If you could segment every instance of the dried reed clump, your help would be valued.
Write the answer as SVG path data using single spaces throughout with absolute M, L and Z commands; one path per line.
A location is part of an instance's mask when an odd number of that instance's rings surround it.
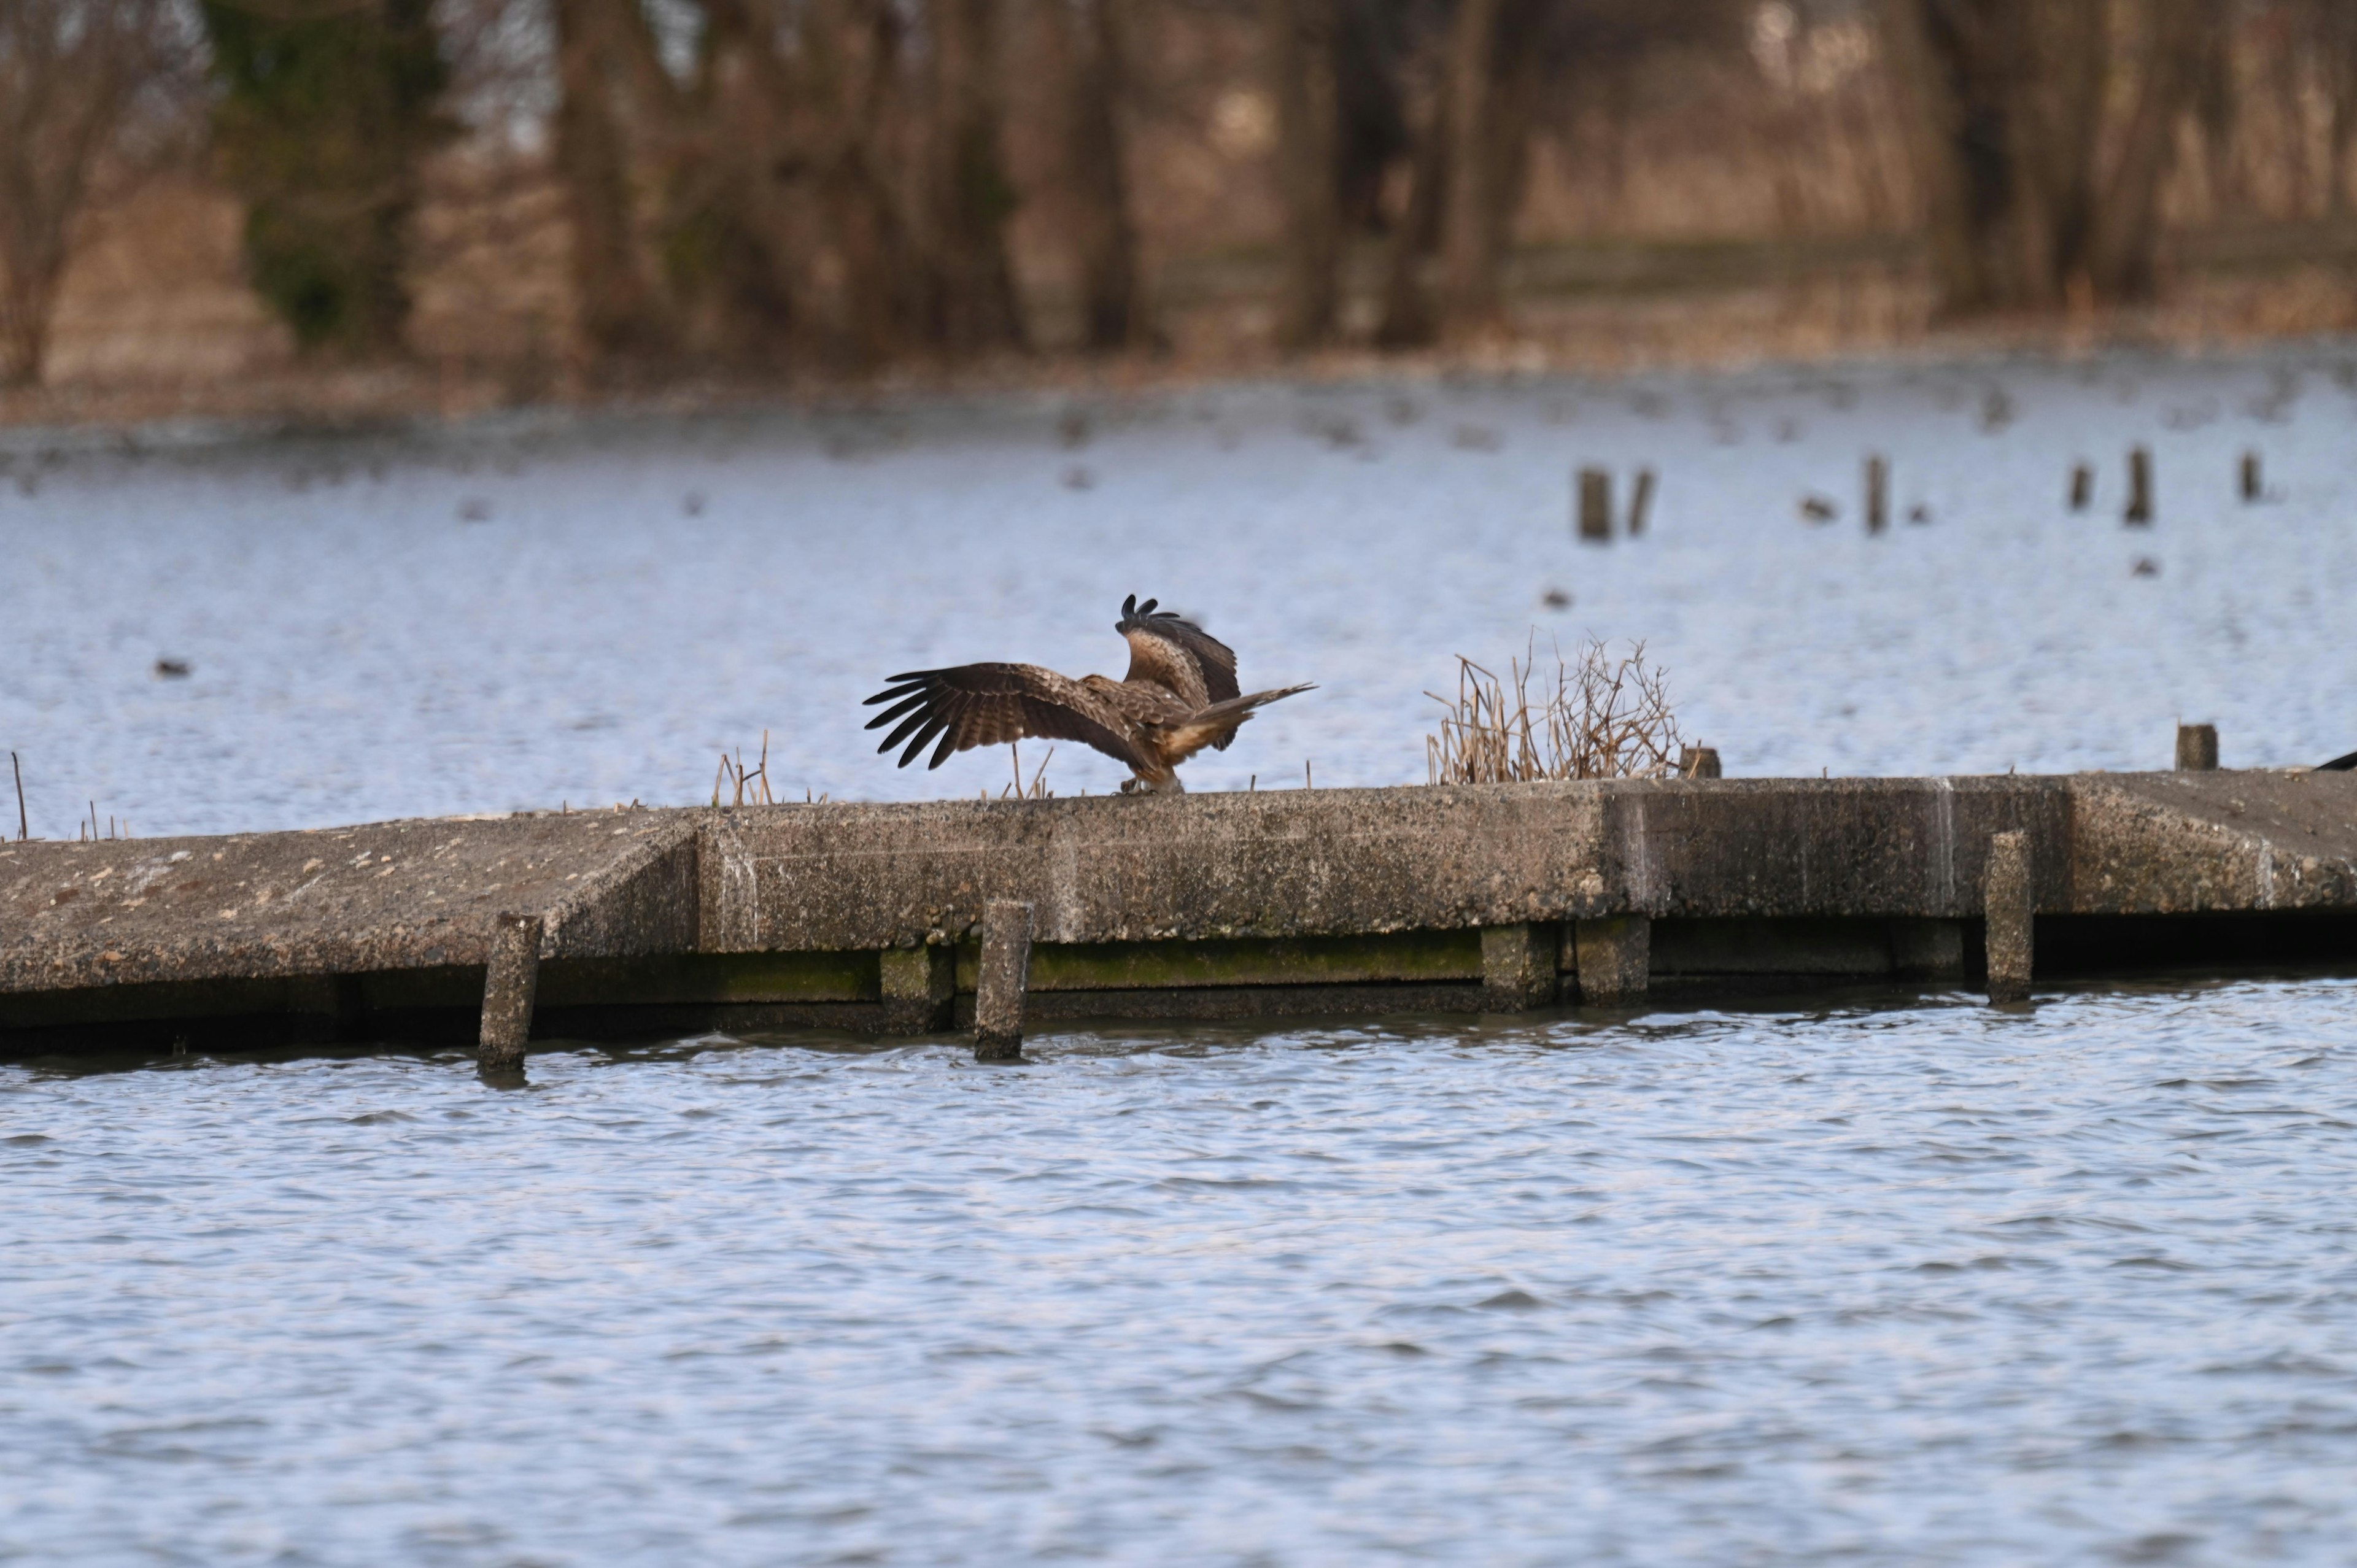
M 1447 710 L 1437 734 L 1426 736 L 1431 783 L 1486 783 L 1674 775 L 1678 769 L 1683 737 L 1676 725 L 1664 671 L 1646 665 L 1642 641 L 1617 660 L 1602 639 L 1589 639 L 1568 661 L 1557 647 L 1553 689 L 1530 690 L 1537 674 L 1534 635 L 1524 658 L 1511 662 L 1508 681 L 1459 654 L 1459 686 L 1455 700 L 1427 693 Z

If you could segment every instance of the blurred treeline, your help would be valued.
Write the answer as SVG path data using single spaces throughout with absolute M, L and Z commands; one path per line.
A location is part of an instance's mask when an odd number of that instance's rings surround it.
M 1156 354 L 1216 333 L 1275 351 L 1511 343 L 1553 288 L 1645 288 L 1738 241 L 1737 271 L 1860 244 L 1917 279 L 1929 316 L 2081 311 L 2147 300 L 2166 286 L 2171 235 L 2350 215 L 2357 145 L 2357 0 L 0 0 L 0 380 L 38 381 L 70 280 L 84 275 L 108 325 L 146 320 L 160 339 L 203 256 L 205 215 L 232 214 L 237 278 L 294 355 L 331 362 L 525 360 L 587 378 L 852 371 L 1042 350 Z

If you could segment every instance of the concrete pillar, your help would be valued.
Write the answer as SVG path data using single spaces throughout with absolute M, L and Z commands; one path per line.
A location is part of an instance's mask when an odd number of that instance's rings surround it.
M 928 945 L 916 948 L 885 950 L 880 956 L 881 997 L 884 1032 L 899 1035 L 924 1034 L 948 1028 L 952 1024 L 955 978 L 955 950 L 946 945 Z
M 1643 535 L 1649 521 L 1650 510 L 1657 482 L 1655 471 L 1648 467 L 1639 468 L 1634 479 L 1633 490 L 1627 524 L 1628 537 L 1634 538 Z
M 479 1063 L 487 1069 L 519 1069 L 523 1061 L 534 1008 L 544 921 L 538 915 L 501 914 L 496 918 L 489 950 L 479 1047 Z
M 1513 1012 L 1551 1005 L 1557 1000 L 1560 926 L 1551 923 L 1530 923 L 1481 929 L 1482 971 L 1482 1008 L 1488 1012 Z
M 1720 757 L 1716 748 L 1695 746 L 1683 747 L 1679 766 L 1679 776 L 1693 779 L 1718 779 L 1724 776 Z
M 1575 928 L 1576 964 L 1581 1001 L 1593 1004 L 1614 1004 L 1641 1001 L 1646 994 L 1650 977 L 1650 918 L 1641 914 L 1577 921 Z
M 1962 922 L 1953 919 L 1929 918 L 1902 918 L 1890 922 L 1893 971 L 1903 977 L 1960 982 L 1964 975 L 1964 933 Z
M 1028 902 L 998 900 L 986 904 L 983 921 L 975 1012 L 975 1057 L 978 1061 L 1019 1059 L 1034 908 Z
M 1865 461 L 1865 505 L 1867 527 L 1870 532 L 1879 533 L 1887 528 L 1889 518 L 1889 467 L 1886 458 L 1875 454 Z
M 2180 725 L 2177 727 L 2175 767 L 2177 770 L 2203 771 L 2217 770 L 2219 764 L 2217 731 L 2213 725 Z
M 2027 833 L 2016 830 L 1992 836 L 1985 884 L 1986 947 L 1988 998 L 1992 1004 L 2024 1001 L 2028 998 L 2033 966 L 2034 902 L 2030 848 Z
M 1611 536 L 1610 478 L 1608 470 L 1584 467 L 1577 473 L 1577 536 L 1585 541 L 1609 542 Z
M 2124 517 L 2126 522 L 2137 525 L 2148 524 L 2153 521 L 2154 513 L 2152 459 L 2149 449 L 2140 445 L 2132 448 L 2129 456 L 2129 480 L 2130 497 Z

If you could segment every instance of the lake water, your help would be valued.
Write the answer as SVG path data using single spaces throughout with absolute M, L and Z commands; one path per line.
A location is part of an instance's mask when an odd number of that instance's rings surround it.
M 2027 1010 L 1891 991 L 1715 1011 L 1050 1032 L 1019 1068 L 977 1068 L 959 1044 L 722 1038 L 536 1055 L 529 1090 L 493 1091 L 455 1054 L 0 1068 L 0 1563 L 272 1564 L 1270 1563 L 2357 1563 L 2357 983 L 2292 976 L 2045 991 Z M 709 795 L 717 748 L 770 742 L 777 789 L 881 798 L 999 789 L 1003 753 L 901 773 L 870 754 L 858 700 L 900 668 L 986 657 L 1119 671 L 1116 606 L 1131 591 L 1193 609 L 1241 650 L 1248 684 L 1320 682 L 1189 768 L 1192 788 L 1413 781 L 1453 652 L 1500 658 L 1531 636 L 1647 638 L 1692 731 L 1739 774 L 2166 767 L 2178 719 L 2217 721 L 2228 766 L 2309 762 L 2357 746 L 2357 446 L 2344 349 L 2231 360 L 1770 371 L 1715 379 L 1210 389 L 1066 416 L 1060 403 L 586 425 L 514 422 L 443 436 L 49 451 L 46 436 L 0 441 L 0 743 L 23 754 L 35 832 L 68 833 L 88 800 L 147 834 Z M 1570 468 L 1590 460 L 1663 475 L 1649 534 L 1598 549 L 1569 537 Z M 1899 521 L 1869 539 L 1856 496 L 1866 453 L 1892 458 Z M 2121 526 L 2124 452 L 2156 450 L 2159 521 Z M 1102 792 L 1123 770 L 1060 748 L 1049 783 Z M 2235 498 L 2243 451 L 2262 453 L 2270 499 Z M 2065 509 L 2069 467 L 2100 465 L 2094 507 Z
M 2048 994 L 2032 1012 L 1868 994 L 1803 1009 L 1564 1021 L 1051 1034 L 1019 1069 L 977 1068 L 952 1043 L 865 1050 L 791 1043 L 536 1055 L 528 1092 L 486 1090 L 463 1057 L 210 1062 L 119 1073 L 1 1071 L 0 1560 L 77 1563 L 2350 1563 L 2357 1535 L 2357 984 L 2321 980 Z
M 1068 445 L 1060 404 L 576 427 L 485 427 L 449 440 L 283 443 L 41 462 L 22 450 L 0 482 L 0 744 L 23 755 L 35 832 L 69 835 L 92 802 L 145 836 L 625 800 L 683 804 L 710 798 L 719 749 L 770 747 L 776 792 L 888 799 L 999 790 L 1010 775 L 1004 751 L 968 752 L 933 775 L 876 757 L 860 701 L 899 670 L 997 658 L 1119 674 L 1127 654 L 1110 628 L 1128 592 L 1190 609 L 1239 650 L 1246 686 L 1318 682 L 1186 770 L 1192 787 L 1421 780 L 1435 690 L 1454 689 L 1454 653 L 1499 662 L 1530 639 L 1646 639 L 1689 729 L 1739 775 L 2167 768 L 2178 720 L 2217 722 L 2227 767 L 2313 762 L 2356 748 L 2357 349 L 2204 364 L 2157 360 L 1757 373 L 1708 381 L 1212 389 L 1092 412 L 1083 445 Z M 1652 528 L 1641 542 L 1582 547 L 1570 535 L 1571 469 L 1589 461 L 1662 475 Z M 2126 451 L 2154 448 L 2160 516 L 2149 530 L 2121 526 Z M 1888 454 L 1899 521 L 1875 539 L 1858 522 L 1860 462 Z M 1047 775 L 1060 793 L 1109 790 L 1126 769 L 1067 745 Z M 2275 500 L 2241 505 L 2234 469 L 2257 449 Z M 2070 466 L 2098 466 L 2093 509 L 2065 510 Z M 1797 509 L 1812 494 L 1837 503 L 1839 520 L 1812 526 Z M 158 679 L 158 659 L 185 660 L 188 679 Z

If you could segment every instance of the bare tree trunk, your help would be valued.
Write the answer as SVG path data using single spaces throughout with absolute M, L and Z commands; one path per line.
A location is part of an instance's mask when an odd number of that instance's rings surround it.
M 1340 207 L 1336 178 L 1339 128 L 1336 54 L 1338 22 L 1334 0 L 1267 0 L 1271 58 L 1278 117 L 1277 174 L 1284 209 L 1283 270 L 1276 336 L 1279 346 L 1297 350 L 1329 342 L 1339 325 L 1341 249 Z
M 660 110 L 638 102 L 646 88 L 646 65 L 653 61 L 653 40 L 636 0 L 554 0 L 560 101 L 555 118 L 555 159 L 571 230 L 570 264 L 579 330 L 593 359 L 653 356 L 670 347 L 669 324 L 640 243 L 631 166 L 633 124 L 642 125 Z
M 1426 124 L 1414 136 L 1407 208 L 1393 234 L 1386 260 L 1382 308 L 1376 333 L 1376 345 L 1390 349 L 1429 345 L 1437 335 L 1438 326 L 1422 275 L 1426 262 L 1439 243 L 1449 160 L 1449 86 L 1445 71 Z
M 1495 68 L 1505 0 L 1458 0 L 1447 47 L 1445 134 L 1447 170 L 1442 231 L 1441 325 L 1444 335 L 1458 341 L 1489 335 L 1503 324 L 1498 285 L 1498 234 L 1492 215 L 1498 202 L 1493 137 Z
M 1026 336 L 1004 230 L 1017 203 L 1001 154 L 996 0 L 930 0 L 933 55 L 932 263 L 937 289 L 936 330 L 941 346 L 957 353 L 1023 347 Z
M 2154 285 L 2158 238 L 2158 195 L 2174 153 L 2176 126 L 2190 102 L 2208 0 L 2152 0 L 2137 11 L 2150 32 L 2129 93 L 2120 89 L 2125 47 L 2112 27 L 2121 13 L 2102 4 L 2059 5 L 2041 0 L 1884 0 L 1885 38 L 1916 111 L 1912 142 L 1928 199 L 1930 247 L 1943 312 L 2054 307 L 2082 280 L 2100 300 L 2145 298 Z M 2106 109 L 2124 99 L 2127 108 L 2116 124 L 2106 123 Z
M 924 332 L 928 289 L 908 218 L 888 172 L 892 161 L 885 142 L 897 113 L 901 34 L 898 13 L 882 0 L 818 0 L 803 38 L 819 122 L 817 165 L 819 199 L 842 264 L 845 331 L 856 360 L 872 365 L 902 350 Z
M 2147 300 L 2156 293 L 2159 239 L 2159 195 L 2176 151 L 2176 129 L 2191 98 L 2205 30 L 2205 0 L 2149 0 L 2145 11 L 2151 32 L 2135 104 L 2126 126 L 2117 162 L 2094 213 L 2084 267 L 2097 297 L 2113 300 Z
M 1075 213 L 1073 242 L 1080 266 L 1084 346 L 1105 351 L 1152 345 L 1155 337 L 1145 304 L 1135 226 L 1131 215 L 1120 113 L 1125 82 L 1121 0 L 1041 0 L 1040 15 L 1066 83 L 1063 132 L 1064 161 Z
M 119 136 L 134 93 L 163 66 L 158 40 L 167 25 L 148 0 L 0 0 L 0 384 L 37 384 L 44 370 L 57 292 L 70 255 L 73 231 L 98 162 Z

